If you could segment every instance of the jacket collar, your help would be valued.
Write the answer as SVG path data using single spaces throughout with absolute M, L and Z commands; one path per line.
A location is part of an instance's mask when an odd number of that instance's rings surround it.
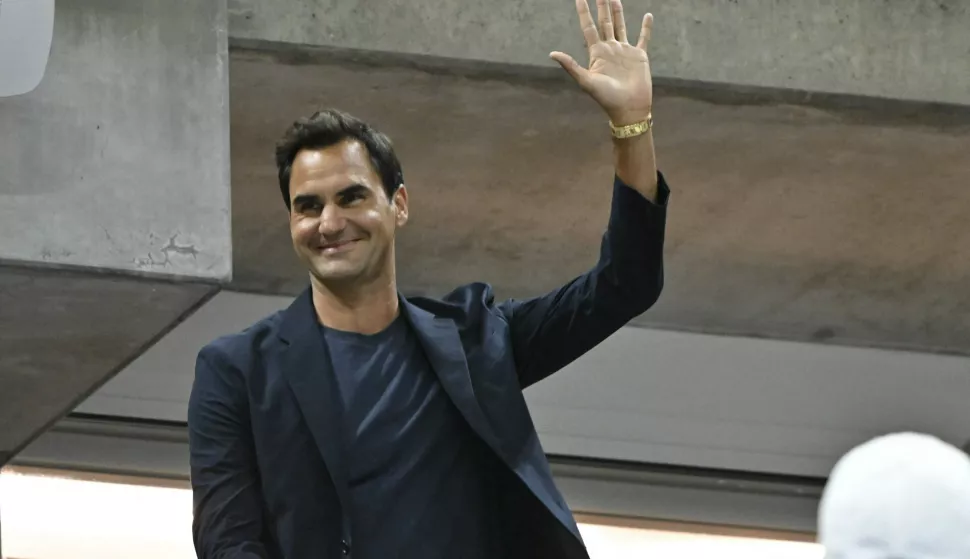
M 349 511 L 350 500 L 346 466 L 343 449 L 344 443 L 339 402 L 339 391 L 332 373 L 333 369 L 330 356 L 322 336 L 312 301 L 312 291 L 308 287 L 283 313 L 278 335 L 287 346 L 283 349 L 281 366 L 283 375 L 289 385 L 334 483 L 344 511 Z
M 432 368 L 443 388 L 475 433 L 497 452 L 499 456 L 503 456 L 500 441 L 483 411 L 476 396 L 459 330 L 452 319 L 435 315 L 413 304 L 401 297 L 401 310 L 412 327 Z

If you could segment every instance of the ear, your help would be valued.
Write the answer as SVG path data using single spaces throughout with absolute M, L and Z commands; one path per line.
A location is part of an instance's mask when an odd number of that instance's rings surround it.
M 408 222 L 408 196 L 406 187 L 402 184 L 395 192 L 392 202 L 394 207 L 396 223 L 397 227 L 402 227 Z

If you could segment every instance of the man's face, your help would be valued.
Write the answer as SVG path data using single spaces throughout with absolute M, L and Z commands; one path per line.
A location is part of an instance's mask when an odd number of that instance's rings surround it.
M 292 164 L 290 183 L 290 227 L 293 244 L 298 255 L 317 279 L 323 282 L 353 282 L 366 283 L 393 275 L 394 243 L 395 230 L 407 222 L 407 193 L 402 185 L 389 201 L 379 175 L 372 165 L 366 147 L 356 140 L 347 140 L 326 148 L 301 150 Z

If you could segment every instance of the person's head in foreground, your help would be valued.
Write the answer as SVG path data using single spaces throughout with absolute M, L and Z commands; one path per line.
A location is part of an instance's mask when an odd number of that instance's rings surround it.
M 825 559 L 970 559 L 970 457 L 959 449 L 931 436 L 913 433 L 898 433 L 873 439 L 855 448 L 842 457 L 833 470 L 824 492 L 819 510 L 819 541 L 826 549 Z

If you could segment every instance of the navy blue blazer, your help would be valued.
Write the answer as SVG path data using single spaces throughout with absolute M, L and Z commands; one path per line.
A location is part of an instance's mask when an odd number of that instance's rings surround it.
M 647 309 L 659 298 L 663 282 L 662 258 L 668 189 L 660 173 L 659 200 L 656 205 L 615 179 L 610 219 L 595 267 L 552 292 L 532 299 L 495 302 L 490 286 L 480 283 L 463 286 L 441 299 L 402 297 L 402 308 L 443 387 L 474 432 L 494 451 L 494 470 L 501 479 L 503 497 L 501 515 L 508 546 L 506 557 L 588 559 L 575 520 L 555 485 L 521 390 L 563 368 Z M 340 505 L 348 499 L 335 403 L 337 390 L 308 289 L 285 310 L 271 315 L 242 332 L 217 339 L 199 351 L 189 406 L 188 421 L 194 510 L 193 537 L 200 559 L 299 559 L 342 558 L 352 554 L 355 539 L 381 536 L 357 533 Z

